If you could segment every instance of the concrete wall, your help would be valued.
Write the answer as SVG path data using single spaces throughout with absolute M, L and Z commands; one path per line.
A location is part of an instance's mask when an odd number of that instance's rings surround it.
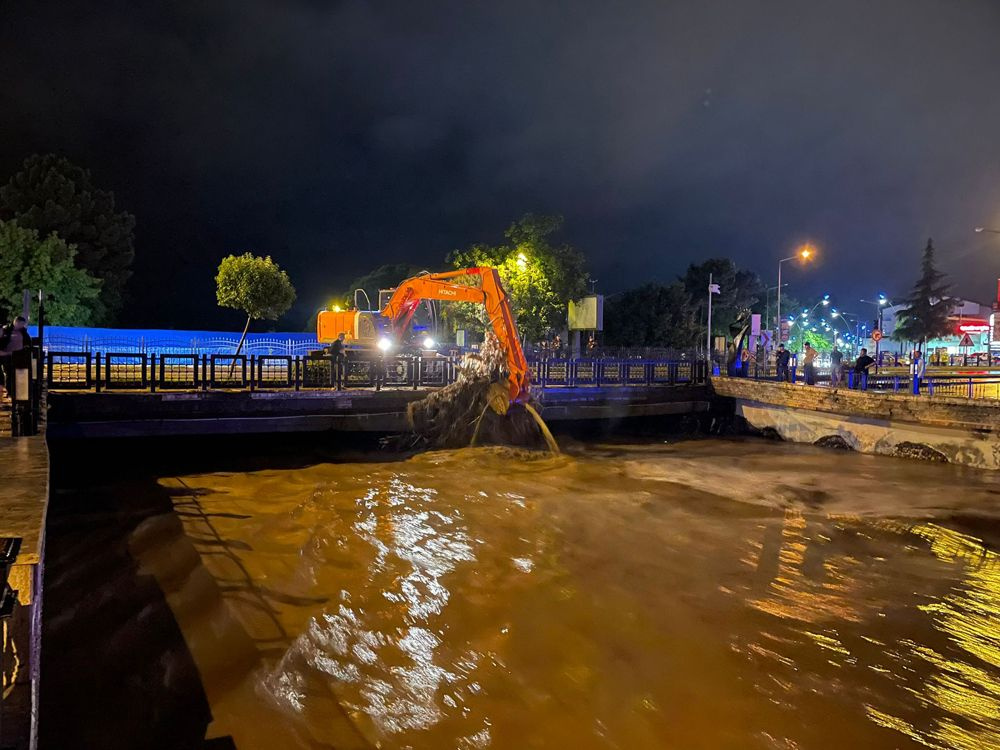
M 852 449 L 861 452 L 944 461 L 981 468 L 1000 469 L 1000 402 L 951 398 L 871 393 L 721 377 L 711 379 L 715 395 L 734 399 L 736 413 L 757 429 L 772 429 L 784 439 Z

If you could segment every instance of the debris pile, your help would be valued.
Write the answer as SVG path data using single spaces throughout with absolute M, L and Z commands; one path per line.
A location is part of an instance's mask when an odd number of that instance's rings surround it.
M 541 428 L 523 404 L 510 404 L 507 382 L 506 357 L 496 337 L 488 333 L 479 353 L 466 354 L 460 362 L 457 381 L 408 406 L 408 418 L 414 434 L 434 448 L 457 448 L 477 444 L 498 444 L 528 447 L 538 447 L 546 445 Z

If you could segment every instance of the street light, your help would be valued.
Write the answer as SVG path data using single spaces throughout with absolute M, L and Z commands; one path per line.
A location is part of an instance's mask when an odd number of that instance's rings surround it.
M 982 233 L 986 232 L 987 233 L 1000 234 L 1000 229 L 989 228 L 980 226 L 981 227 L 975 227 L 974 231 L 977 233 Z
M 890 304 L 886 295 L 880 292 L 876 301 L 861 299 L 861 302 L 875 305 L 877 313 L 877 329 L 881 332 L 883 328 L 883 312 L 886 305 Z M 880 364 L 879 354 L 880 346 L 880 340 L 876 340 L 875 345 L 875 365 L 877 374 Z
M 770 326 L 770 293 L 776 290 L 779 287 L 773 286 L 767 288 L 765 313 L 765 320 L 767 325 Z M 778 325 L 779 329 L 780 329 L 780 315 L 775 319 L 778 321 Z M 788 286 L 788 284 L 786 283 L 781 286 Z M 779 332 L 780 337 L 780 331 Z
M 831 317 L 834 321 L 839 320 L 844 325 L 847 340 L 851 340 L 851 330 L 845 314 L 843 314 L 834 307 L 830 312 Z
M 778 329 L 777 333 L 779 344 L 782 340 L 781 329 L 781 316 L 780 307 L 782 282 L 781 281 L 782 264 L 789 261 L 800 259 L 805 262 L 815 255 L 815 249 L 811 246 L 807 244 L 801 247 L 795 255 L 779 260 L 778 267 L 777 294 L 777 303 L 776 321 Z

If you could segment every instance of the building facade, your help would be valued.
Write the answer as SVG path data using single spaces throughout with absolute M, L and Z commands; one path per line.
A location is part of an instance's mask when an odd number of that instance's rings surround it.
M 949 335 L 927 342 L 926 353 L 933 359 L 965 355 L 984 354 L 993 351 L 1000 352 L 1000 340 L 995 340 L 996 336 L 994 323 L 1000 323 L 995 318 L 994 307 L 969 300 L 954 299 L 950 317 L 952 329 Z M 890 340 L 895 329 L 897 317 L 902 305 L 887 306 L 883 311 L 883 335 Z M 910 342 L 890 341 L 883 340 L 883 350 L 892 350 L 905 354 L 911 349 Z

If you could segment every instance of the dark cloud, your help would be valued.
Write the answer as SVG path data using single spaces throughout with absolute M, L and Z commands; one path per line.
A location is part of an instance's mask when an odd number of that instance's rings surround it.
M 288 268 L 301 293 L 293 326 L 339 284 L 378 263 L 405 261 L 432 267 L 453 247 L 496 236 L 511 219 L 526 211 L 563 212 L 571 240 L 587 252 L 601 287 L 609 291 L 652 278 L 668 279 L 704 255 L 728 255 L 766 275 L 793 243 L 808 238 L 823 247 L 823 265 L 792 278 L 799 295 L 826 289 L 848 301 L 878 289 L 905 290 L 926 237 L 933 235 L 961 293 L 987 299 L 1000 269 L 1000 245 L 970 231 L 976 224 L 1000 224 L 1000 6 L 991 0 L 949 3 L 927 0 L 751 3 L 715 0 L 684 2 L 352 2 L 214 1 L 7 4 L 0 32 L 0 68 L 3 72 L 0 172 L 8 175 L 30 151 L 58 150 L 89 166 L 139 218 L 133 320 L 181 325 L 229 320 L 214 307 L 211 273 L 223 253 L 248 249 L 270 253 Z

